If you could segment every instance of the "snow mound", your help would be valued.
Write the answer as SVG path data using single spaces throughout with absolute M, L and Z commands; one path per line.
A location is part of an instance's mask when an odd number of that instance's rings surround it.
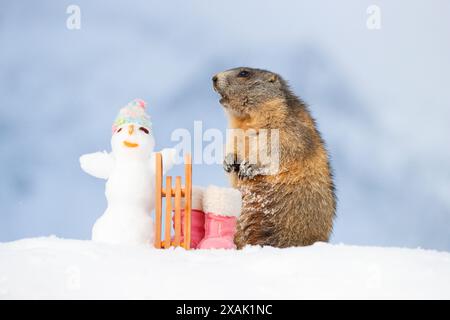
M 252 247 L 239 251 L 216 250 L 212 251 L 186 251 L 182 249 L 156 250 L 141 246 L 122 246 L 102 244 L 89 241 L 59 239 L 55 237 L 25 239 L 7 243 L 0 243 L 0 299 L 19 299 L 23 298 L 40 299 L 110 299 L 266 299 L 363 298 L 450 299 L 450 253 L 413 249 L 347 246 L 319 243 L 309 247 L 284 249 Z

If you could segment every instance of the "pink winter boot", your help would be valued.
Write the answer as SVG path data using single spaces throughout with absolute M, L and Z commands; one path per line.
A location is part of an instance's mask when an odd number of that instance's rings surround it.
M 221 188 L 214 186 L 209 186 L 204 193 L 203 206 L 205 213 L 205 236 L 198 246 L 198 249 L 235 249 L 236 247 L 233 241 L 236 230 L 236 224 L 237 218 L 240 214 L 241 210 L 241 195 L 238 190 L 230 188 Z
M 205 230 L 205 215 L 203 211 L 203 188 L 195 186 L 193 186 L 192 191 L 192 198 L 191 221 L 191 238 L 190 249 L 196 249 L 200 241 L 204 238 Z M 185 210 L 183 209 L 181 211 L 181 242 L 185 241 L 184 240 L 184 224 Z M 172 219 L 173 223 L 173 227 L 175 230 L 175 216 L 174 214 Z M 182 209 L 184 206 L 184 201 L 182 201 Z

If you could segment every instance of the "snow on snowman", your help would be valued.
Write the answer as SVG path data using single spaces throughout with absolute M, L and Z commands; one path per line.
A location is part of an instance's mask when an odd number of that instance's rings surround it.
M 135 99 L 121 109 L 112 126 L 111 153 L 103 152 L 97 152 L 80 156 L 80 167 L 87 173 L 95 177 L 107 180 L 105 193 L 107 200 L 107 208 L 103 215 L 95 222 L 92 231 L 92 240 L 114 244 L 139 244 L 152 245 L 154 241 L 154 229 L 151 213 L 155 206 L 155 144 L 150 117 L 146 112 L 146 103 L 140 99 Z M 204 249 L 222 248 L 227 249 L 236 248 L 233 242 L 237 219 L 241 210 L 241 193 L 235 189 L 210 186 L 205 190 L 200 187 L 194 187 L 192 195 L 191 236 L 191 248 Z M 168 148 L 160 151 L 163 161 L 163 175 L 173 167 L 176 153 L 175 149 Z

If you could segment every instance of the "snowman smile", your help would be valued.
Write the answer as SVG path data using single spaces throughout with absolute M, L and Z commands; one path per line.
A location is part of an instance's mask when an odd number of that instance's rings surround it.
M 134 148 L 139 146 L 139 144 L 130 142 L 125 140 L 124 142 L 123 140 L 123 144 L 127 147 L 132 148 Z

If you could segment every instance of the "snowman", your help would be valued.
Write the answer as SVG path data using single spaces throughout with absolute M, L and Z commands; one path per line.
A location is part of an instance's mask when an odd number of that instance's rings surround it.
M 103 215 L 96 221 L 92 230 L 92 240 L 116 244 L 153 244 L 154 234 L 153 222 L 150 215 L 155 206 L 155 155 L 153 151 L 155 145 L 150 118 L 145 112 L 146 102 L 137 98 L 121 109 L 113 125 L 111 143 L 112 153 L 98 152 L 84 155 L 80 157 L 81 168 L 87 173 L 95 177 L 107 180 L 105 193 L 107 200 L 107 208 Z M 173 166 L 175 149 L 162 149 L 163 167 L 165 172 Z

